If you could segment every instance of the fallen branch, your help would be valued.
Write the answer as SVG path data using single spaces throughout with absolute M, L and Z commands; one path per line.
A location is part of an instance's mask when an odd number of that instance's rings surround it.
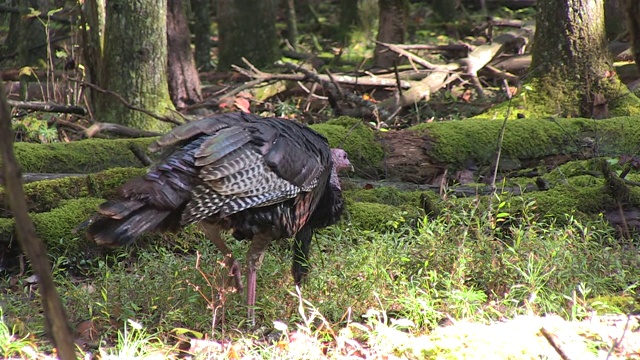
M 130 128 L 119 124 L 101 122 L 97 122 L 92 125 L 84 130 L 84 134 L 89 138 L 93 137 L 97 134 L 104 131 L 110 132 L 115 134 L 132 138 L 148 137 L 158 136 L 162 134 L 155 132 L 142 130 Z
M 75 79 L 69 79 L 84 86 L 86 86 L 96 91 L 110 95 L 114 97 L 126 107 L 131 110 L 138 111 L 150 116 L 158 120 L 165 122 L 171 123 L 176 125 L 180 125 L 183 123 L 175 119 L 170 117 L 166 117 L 158 115 L 154 113 L 143 108 L 138 107 L 131 104 L 125 99 L 121 95 L 109 90 L 100 87 L 94 84 L 87 82 Z
M 277 74 L 267 73 L 258 70 L 251 66 L 249 70 L 243 68 L 235 65 L 232 65 L 233 70 L 252 79 L 263 81 L 276 81 L 280 80 L 293 81 L 302 81 L 308 78 L 306 75 L 296 74 Z M 334 75 L 335 81 L 340 84 L 349 85 L 371 87 L 395 87 L 396 83 L 395 79 L 389 79 L 377 77 L 358 77 L 343 75 Z M 331 81 L 327 75 L 316 74 L 315 78 L 321 81 Z M 405 81 L 401 81 L 401 85 L 403 89 L 407 89 L 411 86 L 409 82 Z M 301 67 L 296 65 L 297 69 L 305 69 Z
M 396 44 L 397 47 L 404 50 L 416 50 L 439 51 L 453 51 L 457 52 L 468 51 L 472 51 L 475 47 L 469 44 L 463 43 L 456 43 L 458 44 L 438 45 L 434 45 L 412 44 Z
M 348 91 L 343 91 L 337 84 L 338 81 L 336 77 L 332 82 L 332 75 L 326 75 L 329 81 L 325 80 L 325 77 L 319 75 L 313 71 L 306 69 L 294 64 L 279 61 L 274 65 L 286 68 L 290 70 L 302 72 L 305 76 L 307 78 L 321 84 L 326 90 L 334 95 L 338 95 L 341 99 L 345 99 L 354 103 L 361 107 L 368 109 L 373 113 L 379 115 L 381 121 L 385 121 L 391 118 L 393 114 L 371 102 L 364 99 Z M 389 79 L 385 79 L 392 84 L 396 81 Z
M 557 341 L 555 335 L 554 335 L 549 332 L 543 327 L 541 327 L 540 330 L 541 333 L 549 343 L 563 360 L 569 360 L 571 359 L 565 352 Z
M 20 167 L 17 162 L 13 148 L 13 135 L 10 112 L 2 83 L 0 81 L 0 149 L 3 161 L 4 176 L 6 183 L 6 189 L 8 196 L 8 202 L 14 216 L 16 229 L 21 247 L 27 256 L 35 273 L 38 277 L 38 281 L 45 318 L 45 330 L 52 336 L 59 358 L 63 360 L 76 359 L 75 346 L 63 305 L 57 292 L 50 272 L 51 266 L 45 245 L 36 235 L 35 227 L 28 214 L 25 196 L 20 177 Z
M 55 104 L 43 102 L 27 102 L 21 101 L 7 100 L 8 104 L 12 107 L 16 109 L 23 109 L 30 110 L 47 112 L 68 113 L 72 114 L 85 115 L 88 113 L 86 109 L 80 106 L 66 105 Z
M 421 57 L 405 50 L 396 44 L 392 44 L 380 42 L 376 41 L 376 43 L 386 47 L 390 50 L 408 59 L 413 62 L 418 64 L 429 70 L 446 71 L 454 71 L 459 69 L 460 65 L 454 63 L 452 64 L 433 64 L 429 62 Z

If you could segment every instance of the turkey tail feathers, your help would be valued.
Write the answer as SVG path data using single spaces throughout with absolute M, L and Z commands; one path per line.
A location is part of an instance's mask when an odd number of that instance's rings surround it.
M 124 202 L 120 203 L 111 202 L 112 206 L 107 208 L 108 204 L 103 204 L 100 208 L 101 215 L 90 225 L 87 231 L 87 236 L 93 239 L 99 244 L 107 246 L 118 246 L 127 245 L 131 243 L 143 233 L 149 231 L 159 230 L 167 226 L 163 223 L 171 212 L 167 210 L 161 210 L 150 207 L 143 204 L 137 204 L 137 209 L 128 211 L 121 212 L 120 209 L 127 206 Z M 110 217 L 104 214 L 113 213 L 117 215 Z M 122 214 L 127 214 L 123 217 L 118 217 Z

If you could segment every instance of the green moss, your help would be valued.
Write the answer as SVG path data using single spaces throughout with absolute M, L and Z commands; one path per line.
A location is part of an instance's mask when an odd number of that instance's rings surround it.
M 597 310 L 601 309 L 603 313 L 609 313 L 613 310 L 619 313 L 627 314 L 632 313 L 637 313 L 640 309 L 640 302 L 632 296 L 623 296 L 610 295 L 606 296 L 600 296 L 589 300 L 588 302 L 590 306 Z
M 347 214 L 344 218 L 346 222 L 355 227 L 364 230 L 376 230 L 380 231 L 393 228 L 404 222 L 414 219 L 422 215 L 420 211 L 415 207 L 411 206 L 407 206 L 397 207 L 384 204 L 368 202 L 349 202 L 347 205 Z
M 414 191 L 402 191 L 394 187 L 379 187 L 372 189 L 354 189 L 345 191 L 344 194 L 348 200 L 356 202 L 365 202 L 378 203 L 395 206 L 408 205 L 419 206 L 422 197 L 425 196 L 435 199 L 438 197 L 434 192 Z
M 73 254 L 86 246 L 89 242 L 83 238 L 81 234 L 74 234 L 73 230 L 85 220 L 95 213 L 97 207 L 105 200 L 97 198 L 81 198 L 66 201 L 62 206 L 45 213 L 33 214 L 32 219 L 36 228 L 36 233 L 45 243 L 49 251 L 53 254 Z
M 328 140 L 331 147 L 336 147 L 344 149 L 348 154 L 351 162 L 354 166 L 357 172 L 372 175 L 381 172 L 383 159 L 384 155 L 382 147 L 376 139 L 374 131 L 363 124 L 361 120 L 348 117 L 340 117 L 322 124 L 312 125 L 312 128 L 325 136 Z
M 541 78 L 534 79 L 524 86 L 519 93 L 510 100 L 502 103 L 481 114 L 474 117 L 480 119 L 515 119 L 519 116 L 529 119 L 548 116 L 577 117 L 584 113 L 581 109 L 582 100 L 580 95 L 585 92 L 577 88 L 576 84 L 568 81 L 557 81 L 562 77 L 556 74 L 549 74 Z M 640 100 L 631 91 L 615 77 L 602 80 L 588 91 L 593 94 L 601 94 L 608 100 L 607 116 L 632 116 L 640 113 Z
M 633 117 L 619 117 L 602 121 L 578 118 L 574 119 L 527 119 L 507 121 L 502 149 L 501 167 L 504 169 L 523 160 L 539 159 L 546 156 L 564 153 L 585 153 L 589 141 L 597 140 L 599 153 L 604 154 L 634 153 L 638 151 L 637 139 L 640 138 L 640 121 Z M 458 167 L 463 166 L 470 160 L 481 166 L 486 166 L 494 160 L 500 131 L 503 124 L 503 120 L 469 119 L 467 120 L 420 124 L 410 129 L 425 133 L 436 142 L 429 154 L 436 161 Z
M 535 200 L 540 214 L 557 217 L 562 220 L 565 214 L 570 214 L 579 213 L 596 215 L 604 210 L 612 208 L 616 203 L 603 190 L 602 180 L 591 186 L 579 187 L 565 184 L 556 186 L 549 190 L 544 192 L 526 193 L 523 197 L 526 201 Z
M 0 244 L 6 243 L 4 244 L 6 244 L 10 242 L 12 240 L 14 232 L 14 223 L 13 219 L 4 218 L 0 218 Z
M 114 196 L 117 188 L 125 182 L 133 177 L 142 175 L 147 171 L 142 168 L 115 168 L 82 177 L 71 177 L 33 182 L 23 185 L 29 211 L 38 213 L 48 211 L 57 206 L 63 200 L 76 198 L 89 197 L 110 198 Z M 0 187 L 0 203 L 6 202 L 4 189 Z M 9 217 L 10 213 L 8 211 L 0 210 L 0 217 Z
M 14 144 L 14 150 L 17 158 L 24 172 L 59 173 L 90 173 L 113 167 L 141 167 L 142 165 L 129 148 L 131 144 L 145 148 L 156 138 L 142 138 L 138 139 L 93 139 L 63 143 L 46 144 L 20 143 Z

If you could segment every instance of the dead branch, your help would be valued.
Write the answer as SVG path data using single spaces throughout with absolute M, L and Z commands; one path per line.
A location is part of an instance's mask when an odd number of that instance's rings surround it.
M 375 114 L 379 115 L 381 121 L 385 121 L 391 118 L 392 114 L 386 110 L 369 101 L 365 100 L 349 91 L 342 90 L 337 84 L 339 82 L 337 76 L 332 83 L 331 79 L 332 75 L 327 75 L 330 81 L 325 80 L 325 77 L 319 75 L 313 71 L 301 67 L 294 64 L 279 61 L 274 65 L 286 68 L 290 70 L 301 72 L 305 75 L 305 77 L 322 85 L 326 90 L 334 95 L 342 94 L 341 99 L 345 99 L 356 104 L 361 107 L 369 110 Z M 394 81 L 390 79 L 384 79 L 391 83 L 393 85 Z
M 35 273 L 38 277 L 42 304 L 46 321 L 45 328 L 52 337 L 60 359 L 65 360 L 76 359 L 75 346 L 63 305 L 57 292 L 50 271 L 51 265 L 48 259 L 46 247 L 36 234 L 34 225 L 29 216 L 23 188 L 20 176 L 20 167 L 17 162 L 13 149 L 13 133 L 9 106 L 6 101 L 6 96 L 2 82 L 0 82 L 0 150 L 3 161 L 4 176 L 9 205 L 13 213 L 18 239 L 22 249 L 26 254 Z
M 427 69 L 431 70 L 444 71 L 453 71 L 458 70 L 460 66 L 456 64 L 433 64 L 422 58 L 414 54 L 403 49 L 395 44 L 384 43 L 376 41 L 376 43 L 386 47 L 390 50 L 422 66 Z
M 84 86 L 86 86 L 96 91 L 110 95 L 114 97 L 127 108 L 132 110 L 141 112 L 154 118 L 161 121 L 170 123 L 181 126 L 182 122 L 181 122 L 174 118 L 161 116 L 154 113 L 145 109 L 132 105 L 125 99 L 121 95 L 109 90 L 100 87 L 94 84 L 87 82 L 75 79 L 69 79 Z
M 540 330 L 541 333 L 549 343 L 563 360 L 570 360 L 570 358 L 565 352 L 560 345 L 556 339 L 556 336 L 548 331 L 543 327 L 541 327 Z
M 7 100 L 9 105 L 16 109 L 21 109 L 38 111 L 49 112 L 66 113 L 82 115 L 87 115 L 87 110 L 83 107 L 79 106 L 67 105 L 63 105 L 44 102 L 27 102 L 21 101 Z
M 92 125 L 84 130 L 84 134 L 89 138 L 96 136 L 96 134 L 106 131 L 106 132 L 110 132 L 115 134 L 132 138 L 145 137 L 150 137 L 162 135 L 160 133 L 130 128 L 119 124 L 101 122 L 97 122 Z
M 472 51 L 475 47 L 472 45 L 460 42 L 462 43 L 443 45 L 434 45 L 412 44 L 395 44 L 399 49 L 408 50 L 416 50 L 439 51 L 450 51 L 455 52 Z
M 257 70 L 248 70 L 232 64 L 232 69 L 241 74 L 261 82 L 284 80 L 289 81 L 302 81 L 308 78 L 306 75 L 300 74 L 277 74 L 267 73 Z M 358 77 L 343 75 L 335 75 L 334 78 L 337 83 L 345 85 L 349 85 L 371 87 L 395 87 L 396 83 L 395 79 L 391 80 L 385 78 L 375 77 Z M 327 75 L 316 74 L 317 78 L 323 81 L 331 81 Z M 401 85 L 403 89 L 407 89 L 411 86 L 409 82 L 401 81 Z M 302 69 L 302 67 L 295 67 Z

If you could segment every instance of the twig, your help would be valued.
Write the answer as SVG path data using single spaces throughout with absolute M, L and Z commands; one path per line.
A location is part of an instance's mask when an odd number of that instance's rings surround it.
M 555 350 L 558 354 L 563 360 L 570 360 L 570 359 L 561 347 L 557 342 L 553 334 L 549 333 L 544 327 L 540 327 L 540 331 L 545 338 Z
M 320 84 L 330 93 L 339 93 L 343 94 L 343 99 L 346 99 L 356 104 L 373 112 L 378 112 L 382 120 L 385 121 L 390 118 L 392 114 L 373 103 L 362 98 L 348 91 L 346 91 L 337 86 L 338 80 L 336 79 L 332 82 L 324 79 L 316 73 L 307 69 L 302 68 L 294 64 L 279 61 L 275 65 L 295 71 L 301 72 L 308 78 Z M 333 74 L 325 76 L 330 80 L 332 79 Z
M 7 100 L 8 104 L 14 108 L 47 112 L 68 113 L 72 114 L 85 115 L 87 114 L 87 110 L 83 107 L 79 106 L 54 104 L 43 102 L 27 102 L 21 101 Z
M 390 50 L 413 61 L 414 62 L 430 70 L 446 71 L 457 70 L 460 66 L 456 64 L 452 64 L 444 65 L 433 64 L 422 58 L 401 48 L 394 44 L 385 43 L 376 41 L 376 43 L 386 47 Z
M 303 81 L 309 77 L 304 74 L 273 74 L 260 71 L 254 72 L 232 64 L 232 69 L 237 72 L 253 79 L 259 84 L 260 82 L 281 80 L 292 81 Z M 343 75 L 334 75 L 335 81 L 338 83 L 345 85 L 355 85 L 371 87 L 395 87 L 396 85 L 394 80 L 378 77 L 358 77 Z M 402 80 L 400 86 L 404 89 L 409 89 L 411 86 L 410 82 Z M 330 81 L 327 75 L 320 74 L 316 74 L 316 78 L 325 81 Z M 296 66 L 295 68 L 303 69 L 302 67 Z
M 627 314 L 627 320 L 624 327 L 623 332 L 619 339 L 615 340 L 608 352 L 607 355 L 606 359 L 608 360 L 612 354 L 615 349 L 616 348 L 621 344 L 628 329 L 630 323 L 631 315 L 632 314 Z
M 181 125 L 181 122 L 173 118 L 161 116 L 154 113 L 145 109 L 135 106 L 131 104 L 125 99 L 121 95 L 109 90 L 100 87 L 94 84 L 80 80 L 74 79 L 70 79 L 70 80 L 81 84 L 101 93 L 105 93 L 114 97 L 126 107 L 132 110 L 141 112 L 154 118 L 161 121 L 175 124 L 176 125 Z
M 20 177 L 20 167 L 16 159 L 13 149 L 13 133 L 9 108 L 7 102 L 3 84 L 0 81 L 0 151 L 3 162 L 2 167 L 4 171 L 5 186 L 8 197 L 8 202 L 13 213 L 18 239 L 22 249 L 26 254 L 35 273 L 38 277 L 38 284 L 40 289 L 41 301 L 46 321 L 45 328 L 48 334 L 52 336 L 59 358 L 63 360 L 76 359 L 75 346 L 63 305 L 57 291 L 50 272 L 51 266 L 45 245 L 37 236 L 33 222 L 29 216 L 24 191 Z
M 89 138 L 93 137 L 97 134 L 101 132 L 106 131 L 111 132 L 116 134 L 133 138 L 158 136 L 162 134 L 155 132 L 142 130 L 130 128 L 122 125 L 112 123 L 98 122 L 92 125 L 84 131 L 85 135 Z
M 137 159 L 141 162 L 143 166 L 147 167 L 152 166 L 153 162 L 149 157 L 143 148 L 138 144 L 134 143 L 130 143 L 129 148 Z

